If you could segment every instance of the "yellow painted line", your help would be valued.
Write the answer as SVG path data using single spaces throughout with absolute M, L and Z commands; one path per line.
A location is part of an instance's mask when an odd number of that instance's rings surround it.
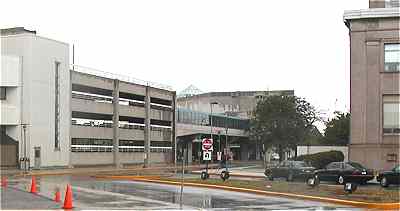
M 375 203 L 355 201 L 346 200 L 330 198 L 325 197 L 311 196 L 299 194 L 286 193 L 276 192 L 246 188 L 232 187 L 233 186 L 216 185 L 197 183 L 184 182 L 183 184 L 187 186 L 200 187 L 219 189 L 248 193 L 277 196 L 291 198 L 303 199 L 308 200 L 324 202 L 338 204 L 375 209 L 389 209 L 393 210 L 396 209 L 400 209 L 400 203 Z M 182 182 L 177 182 L 158 179 L 150 179 L 134 177 L 129 178 L 129 176 L 123 176 L 123 178 L 138 181 L 150 182 L 164 184 L 176 185 L 180 185 Z M 112 179 L 120 179 L 122 176 L 104 176 Z

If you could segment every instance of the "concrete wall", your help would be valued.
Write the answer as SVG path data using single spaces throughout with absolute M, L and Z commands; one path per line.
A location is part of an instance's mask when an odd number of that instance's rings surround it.
M 344 161 L 348 161 L 348 147 L 346 146 L 297 146 L 297 156 L 311 154 L 322 152 L 333 151 L 331 150 L 337 151 L 341 151 L 344 155 Z
M 27 131 L 27 140 L 29 148 L 29 154 L 31 161 L 33 161 L 34 147 L 41 147 L 41 166 L 67 166 L 69 163 L 70 127 L 70 85 L 69 62 L 69 48 L 68 44 L 41 37 L 31 33 L 25 33 L 16 35 L 2 36 L 2 54 L 10 55 L 14 55 L 22 58 L 22 82 L 21 95 L 22 101 L 21 123 L 29 124 Z M 55 116 L 55 83 L 54 79 L 56 62 L 60 62 L 59 86 L 60 94 L 59 101 L 60 119 L 59 124 L 60 150 L 55 150 L 54 145 L 55 130 L 54 126 Z M 30 162 L 33 168 L 34 162 Z
M 3 55 L 2 53 L 1 58 L 1 64 L 0 81 L 0 87 L 15 87 L 20 86 L 21 78 L 21 66 L 22 62 L 20 57 L 11 55 Z
M 109 165 L 113 164 L 113 153 L 111 152 L 71 152 L 71 164 L 74 165 Z
M 97 102 L 90 100 L 80 99 L 72 98 L 71 101 L 71 107 L 72 111 L 76 111 L 90 113 L 106 114 L 111 115 L 113 114 L 113 109 L 112 104 L 108 103 L 103 103 Z
M 77 166 L 82 165 L 113 165 L 113 152 L 71 152 L 71 160 L 72 164 Z M 124 152 L 119 154 L 119 159 L 122 164 L 130 164 L 143 163 L 144 156 L 144 152 Z M 166 163 L 171 162 L 171 153 L 157 152 L 153 152 L 150 154 L 151 162 L 154 163 Z
M 0 83 L 0 87 L 6 87 L 6 100 L 0 100 L 0 125 L 13 125 L 15 126 L 20 124 L 21 116 L 20 118 L 21 111 L 20 107 L 21 99 L 21 88 L 22 58 L 18 56 L 9 55 L 1 54 L 1 62 Z
M 391 169 L 397 162 L 388 162 L 386 158 L 387 153 L 392 150 L 398 157 L 400 156 L 398 151 L 400 139 L 398 135 L 383 135 L 383 95 L 390 94 L 400 95 L 400 73 L 392 73 L 384 72 L 384 43 L 400 42 L 399 31 L 399 17 L 396 18 L 352 19 L 349 26 L 351 43 L 350 47 L 351 61 L 351 77 L 350 81 L 351 91 L 351 136 L 349 152 L 349 159 L 353 161 L 357 161 L 370 168 L 379 169 Z
M 251 118 L 251 113 L 261 98 L 260 97 L 269 95 L 288 94 L 293 95 L 295 91 L 289 90 L 285 90 L 281 91 L 277 90 L 278 91 L 265 91 L 235 92 L 216 92 L 206 93 L 198 95 L 187 97 L 181 97 L 177 99 L 177 106 L 180 108 L 184 108 L 196 111 L 202 111 L 200 112 L 210 113 L 211 110 L 210 105 L 211 102 L 218 102 L 218 104 L 213 106 L 213 113 L 229 113 L 236 116 L 243 118 Z
M 210 132 L 210 126 L 194 125 L 190 124 L 178 123 L 177 130 L 177 136 L 183 136 L 197 134 L 209 134 Z M 228 135 L 231 136 L 247 137 L 249 135 L 243 130 L 241 130 L 229 128 L 228 131 Z M 224 133 L 225 135 L 225 128 L 217 127 L 213 127 L 213 129 L 215 132 L 216 135 L 218 133 L 215 131 L 221 131 L 223 135 Z

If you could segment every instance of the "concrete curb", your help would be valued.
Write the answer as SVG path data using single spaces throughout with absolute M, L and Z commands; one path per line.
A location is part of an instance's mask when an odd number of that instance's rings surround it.
M 284 193 L 268 191 L 254 189 L 233 187 L 232 186 L 216 185 L 197 183 L 192 183 L 184 182 L 183 184 L 186 186 L 200 187 L 207 188 L 220 189 L 239 192 L 274 196 L 299 199 L 316 201 L 336 204 L 347 205 L 357 207 L 368 208 L 372 209 L 395 210 L 400 209 L 400 203 L 374 203 L 355 201 L 346 200 L 338 199 L 323 197 L 302 195 L 300 194 Z M 162 180 L 158 178 L 142 176 L 141 177 L 119 176 L 105 176 L 99 178 L 120 179 L 125 179 L 137 181 L 148 182 L 163 184 L 175 185 L 179 185 L 182 183 L 172 181 Z
M 236 177 L 251 178 L 255 178 L 264 179 L 265 177 L 265 176 L 249 175 L 242 174 L 232 173 L 230 171 L 229 175 L 232 176 Z M 214 175 L 218 176 L 221 174 L 216 173 L 212 172 L 214 173 L 209 173 L 209 175 Z M 202 173 L 200 172 L 192 172 L 194 171 L 190 172 L 193 174 L 197 174 L 199 175 Z
M 87 169 L 87 171 L 85 171 L 83 167 L 83 169 L 77 169 L 77 171 L 74 171 L 74 169 L 54 170 L 38 170 L 35 172 L 29 172 L 26 174 L 20 172 L 9 174 L 4 174 L 4 176 L 22 177 L 25 176 L 48 176 L 69 175 L 81 175 L 100 174 L 115 173 L 117 171 L 125 173 L 128 172 L 140 172 L 144 171 L 161 170 L 179 170 L 180 168 L 181 167 L 169 166 L 166 167 L 162 166 L 156 167 L 142 168 L 135 167 L 137 168 L 132 168 L 110 169 L 103 169 L 99 170 L 93 169 Z M 191 170 L 200 170 L 204 168 L 203 166 L 193 165 L 189 166 L 184 167 Z M 215 167 L 218 165 L 214 164 L 216 165 L 209 166 L 211 167 Z

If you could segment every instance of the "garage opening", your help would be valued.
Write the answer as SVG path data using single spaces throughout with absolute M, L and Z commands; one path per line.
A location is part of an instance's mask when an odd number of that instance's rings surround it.
M 12 138 L 7 135 L 5 131 L 5 126 L 0 126 L 0 166 L 2 169 L 13 168 L 17 168 L 18 166 L 18 142 Z

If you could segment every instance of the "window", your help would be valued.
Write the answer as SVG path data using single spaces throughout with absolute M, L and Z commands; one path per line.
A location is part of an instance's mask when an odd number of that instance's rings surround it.
M 367 169 L 365 167 L 358 163 L 354 162 L 350 162 L 347 164 L 349 164 L 355 168 L 360 170 Z
M 6 88 L 4 87 L 0 87 L 0 100 L 6 100 Z
M 59 70 L 60 64 L 59 62 L 55 62 L 55 75 L 54 80 L 55 78 L 55 85 L 54 83 L 55 89 L 55 102 L 54 107 L 55 105 L 55 133 L 54 146 L 55 150 L 59 150 L 60 149 L 59 136 L 59 120 L 60 116 L 59 107 Z
M 341 168 L 341 163 L 340 163 L 334 162 L 336 163 L 332 163 L 327 166 L 327 169 L 336 169 Z
M 400 43 L 395 43 L 397 44 L 385 44 L 384 47 L 384 70 L 387 72 L 400 72 Z
M 383 133 L 386 134 L 400 134 L 400 95 L 387 95 L 383 96 Z
M 393 154 L 395 153 L 391 154 L 387 154 L 387 162 L 397 162 L 397 154 Z

